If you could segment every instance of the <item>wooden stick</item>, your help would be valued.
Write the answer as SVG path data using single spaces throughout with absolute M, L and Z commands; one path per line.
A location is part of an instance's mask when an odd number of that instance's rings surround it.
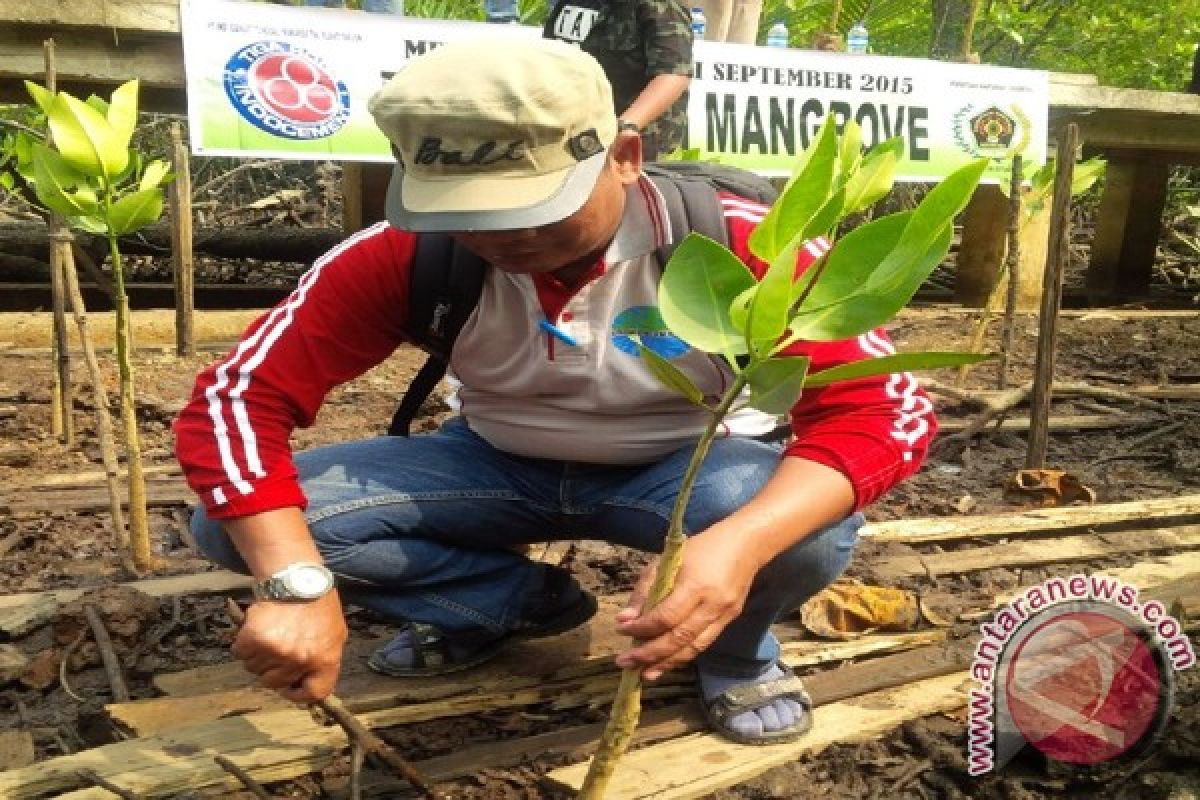
M 124 800 L 141 800 L 140 796 L 133 791 L 120 786 L 113 783 L 94 770 L 90 769 L 81 769 L 76 773 L 80 779 L 87 782 L 91 785 L 98 786 L 116 795 Z
M 52 347 L 55 365 L 54 382 L 51 407 L 51 432 L 67 447 L 73 446 L 74 440 L 73 417 L 73 395 L 71 377 L 71 360 L 66 328 L 66 317 L 64 293 L 64 268 L 62 251 L 52 244 L 50 248 L 50 276 L 52 303 Z M 46 89 L 52 93 L 56 92 L 56 71 L 55 44 L 53 38 L 43 41 Z M 48 222 L 51 234 L 66 230 L 62 216 L 51 212 Z M 46 137 L 46 147 L 52 146 L 52 137 L 48 130 Z
M 78 702 L 86 702 L 84 698 L 74 692 L 69 683 L 68 676 L 68 663 L 75 650 L 83 641 L 87 633 L 87 629 L 81 629 L 77 636 L 68 644 L 61 657 L 59 668 L 59 678 L 60 684 L 66 694 Z
M 1061 307 L 1063 275 L 1069 256 L 1070 217 L 1072 204 L 1071 191 L 1076 151 L 1079 143 L 1079 129 L 1075 123 L 1068 123 L 1059 134 L 1053 206 L 1051 214 L 1048 253 L 1043 285 L 1035 375 L 1031 396 L 1031 423 L 1025 467 L 1031 469 L 1044 467 L 1048 440 L 1048 421 L 1052 399 L 1052 384 L 1054 375 L 1059 312 Z
M 171 125 L 170 132 L 175 179 L 169 188 L 173 274 L 175 292 L 176 342 L 176 353 L 180 356 L 195 355 L 194 320 L 194 272 L 190 168 L 188 150 L 183 141 L 181 126 L 176 122 Z
M 96 431 L 100 447 L 113 530 L 121 563 L 128 574 L 135 575 L 136 571 L 132 558 L 125 518 L 122 506 L 122 496 L 116 447 L 116 440 L 103 378 L 92 339 L 85 305 L 79 286 L 71 243 L 73 239 L 69 232 L 63 231 L 55 235 L 52 246 L 62 249 L 65 282 L 92 386 L 96 419 Z
M 361 800 L 362 796 L 362 769 L 365 758 L 365 751 L 360 742 L 356 741 L 352 744 L 349 783 L 349 789 L 351 800 Z
M 93 605 L 85 604 L 83 608 L 86 617 L 98 647 L 111 689 L 114 702 L 127 702 L 131 699 L 121 672 L 120 664 L 113 648 L 112 642 L 102 618 Z
M 374 755 L 398 776 L 406 780 L 425 797 L 436 800 L 440 797 L 432 788 L 427 779 L 390 745 L 368 728 L 351 713 L 336 695 L 332 694 L 314 704 L 324 712 L 342 728 L 353 743 L 358 743 L 367 754 Z M 240 626 L 245 620 L 245 613 L 237 603 L 230 598 L 226 598 L 227 610 L 231 619 Z
M 214 761 L 223 769 L 238 779 L 244 787 L 261 800 L 271 800 L 271 796 L 266 791 L 263 786 L 242 768 L 223 755 L 219 754 L 214 756 Z
M 998 367 L 998 388 L 1002 390 L 1008 387 L 1008 370 L 1009 360 L 1014 344 L 1015 325 L 1014 320 L 1019 290 L 1019 255 L 1021 203 L 1023 160 L 1020 154 L 1014 154 L 1012 161 L 1008 214 L 1007 245 L 1005 272 L 1008 280 L 1005 311 L 1001 337 L 1002 341 Z

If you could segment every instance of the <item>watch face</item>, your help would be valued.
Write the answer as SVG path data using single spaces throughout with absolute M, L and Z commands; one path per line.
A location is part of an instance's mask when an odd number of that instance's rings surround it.
M 285 579 L 287 587 L 294 595 L 304 598 L 315 598 L 325 593 L 330 587 L 331 583 L 327 572 L 320 568 L 313 566 L 301 566 L 290 570 Z

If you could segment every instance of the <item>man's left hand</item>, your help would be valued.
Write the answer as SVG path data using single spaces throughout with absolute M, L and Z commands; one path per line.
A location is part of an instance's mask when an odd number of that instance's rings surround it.
M 635 647 L 618 655 L 616 663 L 621 668 L 642 667 L 644 679 L 655 680 L 665 672 L 685 665 L 712 644 L 726 626 L 741 613 L 753 580 L 760 566 L 737 536 L 729 535 L 729 531 L 709 531 L 691 537 L 686 541 L 682 563 L 672 590 L 654 610 L 643 613 L 644 605 L 657 572 L 658 560 L 644 569 L 626 607 L 617 615 L 618 631 L 635 639 Z

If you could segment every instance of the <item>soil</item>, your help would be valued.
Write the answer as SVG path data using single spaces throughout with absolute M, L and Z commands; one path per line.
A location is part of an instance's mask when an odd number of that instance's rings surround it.
M 876 742 L 834 747 L 712 796 L 724 800 L 782 798 L 996 798 L 1002 800 L 1069 797 L 1183 800 L 1200 796 L 1200 669 L 1179 674 L 1175 709 L 1163 738 L 1142 761 L 1084 775 L 1028 755 L 997 776 L 980 779 L 966 775 L 963 714 L 940 715 L 911 722 Z M 1144 417 L 1135 427 L 1052 435 L 1047 464 L 1071 471 L 1105 503 L 1200 492 L 1200 403 L 1164 402 L 1152 408 L 1094 399 L 1055 404 L 1056 413 L 1099 413 L 1097 403 Z M 0 315 L 0 406 L 15 407 L 15 416 L 0 419 L 0 450 L 19 451 L 13 466 L 0 466 L 0 484 L 12 497 L 49 477 L 101 469 L 82 360 L 75 360 L 77 446 L 67 449 L 47 432 L 52 369 L 48 354 L 27 349 L 45 345 L 45 315 Z M 37 665 L 0 697 L 0 728 L 32 725 L 39 759 L 98 743 L 105 733 L 95 719 L 110 690 L 92 640 L 71 649 L 67 673 L 73 700 L 59 680 L 58 663 L 81 629 L 80 607 L 69 607 L 51 624 L 13 643 Z M 1057 375 L 1109 388 L 1200 381 L 1200 316 L 1119 318 L 1100 310 L 1061 320 Z M 88 599 L 104 610 L 134 698 L 152 696 L 151 675 L 226 660 L 235 628 L 218 597 L 134 602 L 112 589 Z M 20 592 L 67 586 L 106 587 L 123 578 L 107 514 L 63 510 L 0 519 L 0 541 L 15 540 L 13 553 L 0 562 L 0 592 Z M 1009 511 L 1017 507 L 1003 497 L 1002 484 L 1024 463 L 1025 434 L 992 433 L 958 444 L 946 436 L 921 473 L 869 510 L 871 520 L 921 516 L 959 516 Z M 171 416 L 188 395 L 194 373 L 219 354 L 211 350 L 177 359 L 166 346 L 174 340 L 169 312 L 136 314 L 137 376 L 144 458 L 151 465 L 171 464 Z M 332 393 L 315 427 L 296 433 L 294 445 L 299 448 L 381 432 L 400 392 L 421 362 L 421 354 L 403 349 L 382 365 Z M 384 732 L 411 760 L 452 752 L 467 743 L 532 734 L 602 719 L 602 710 L 559 712 L 537 707 L 529 712 L 496 712 L 405 726 Z M 550 756 L 511 769 L 488 769 L 445 786 L 453 797 L 498 800 L 551 797 L 538 778 L 558 762 Z M 962 348 L 969 339 L 972 316 L 925 309 L 904 314 L 891 328 L 900 350 Z M 603 545 L 583 543 L 571 555 L 571 565 L 590 590 L 608 595 L 628 591 L 643 557 Z M 1133 563 L 1131 558 L 1054 570 L 994 570 L 938 580 L 939 592 L 962 601 L 1037 581 L 1054 572 L 1070 573 Z M 153 544 L 166 563 L 159 575 L 193 572 L 207 567 L 186 545 L 185 508 L 152 510 Z M 276 797 L 344 797 L 345 761 L 322 774 L 270 786 Z M 1036 340 L 1035 321 L 1021 317 L 1009 366 L 1013 383 L 1031 378 Z M 202 340 L 230 341 L 247 321 L 247 314 L 204 312 L 197 319 Z M 899 551 L 867 541 L 858 551 L 850 574 L 869 579 L 873 562 Z M 378 621 L 357 614 L 351 620 L 354 637 L 371 638 L 385 633 Z M 997 368 L 987 364 L 972 371 L 967 387 L 993 388 Z M 967 418 L 969 408 L 938 397 L 941 419 Z M 449 411 L 435 400 L 417 425 L 429 429 Z M 943 385 L 955 382 L 953 373 L 933 374 Z M 1171 424 L 1169 435 L 1151 436 Z

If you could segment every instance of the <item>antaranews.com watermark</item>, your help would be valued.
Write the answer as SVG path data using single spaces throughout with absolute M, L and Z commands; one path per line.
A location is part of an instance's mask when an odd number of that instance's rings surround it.
M 1182 626 L 1159 601 L 1140 602 L 1138 589 L 1110 576 L 1082 574 L 1052 579 L 1025 590 L 982 625 L 970 673 L 978 685 L 970 690 L 968 716 L 968 772 L 975 776 L 1000 768 L 1013 759 L 1027 742 L 1054 760 L 1088 766 L 1141 752 L 1157 738 L 1170 714 L 1174 689 L 1174 672 L 1193 667 L 1197 656 Z

